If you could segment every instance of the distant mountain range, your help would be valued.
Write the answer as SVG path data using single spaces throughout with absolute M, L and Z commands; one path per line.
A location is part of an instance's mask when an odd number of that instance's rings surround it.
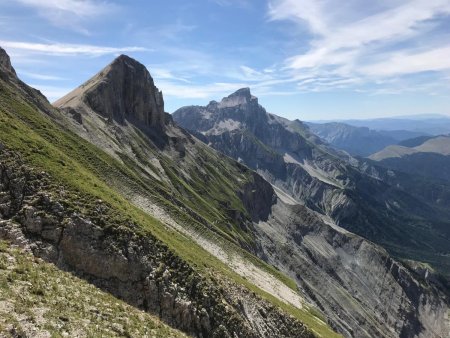
M 450 136 L 445 136 L 427 137 L 420 137 L 404 141 L 396 145 L 391 145 L 376 153 L 371 155 L 369 158 L 375 161 L 380 165 L 407 173 L 418 175 L 435 179 L 441 179 L 450 181 Z
M 369 119 L 357 119 L 339 120 L 311 121 L 311 122 L 323 124 L 323 123 L 336 122 L 343 123 L 358 127 L 366 127 L 378 131 L 382 130 L 389 131 L 403 130 L 416 132 L 429 135 L 437 135 L 450 133 L 450 116 L 435 114 L 425 114 L 421 115 L 416 115 L 392 117 Z
M 340 122 L 316 123 L 308 122 L 307 124 L 311 131 L 334 147 L 346 151 L 350 154 L 366 157 L 380 150 L 389 145 L 396 144 L 400 141 L 424 135 L 420 132 L 404 130 L 387 130 L 379 131 L 371 129 L 367 127 L 358 127 L 348 124 Z

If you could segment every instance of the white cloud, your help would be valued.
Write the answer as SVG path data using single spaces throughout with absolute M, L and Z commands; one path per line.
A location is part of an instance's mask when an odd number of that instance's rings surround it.
M 262 72 L 247 66 L 243 65 L 239 67 L 242 72 L 242 79 L 243 79 L 247 81 L 262 81 L 271 80 L 272 76 L 268 73 L 263 71 L 264 72 Z
M 16 0 L 20 3 L 25 6 L 33 8 L 37 11 L 38 15 L 44 18 L 54 25 L 61 27 L 70 28 L 81 33 L 88 35 L 90 33 L 83 24 L 90 19 L 96 18 L 103 15 L 110 14 L 117 9 L 117 5 L 105 1 L 85 0 Z
M 354 86 L 355 84 L 368 83 L 380 78 L 394 77 L 426 71 L 440 71 L 449 69 L 449 49 L 440 47 L 450 41 L 435 41 L 433 35 L 448 18 L 450 11 L 450 0 L 414 0 L 380 1 L 375 4 L 369 3 L 365 0 L 351 0 L 344 5 L 341 0 L 271 0 L 269 4 L 268 15 L 271 20 L 289 20 L 305 26 L 311 31 L 308 49 L 304 52 L 295 54 L 285 60 L 286 70 L 290 70 L 293 74 L 306 74 L 316 80 L 314 86 L 309 83 L 308 87 L 316 90 L 332 88 L 334 86 Z M 304 29 L 299 28 L 298 34 L 304 34 Z M 330 76 L 336 79 L 322 81 Z M 417 52 L 417 44 L 422 49 Z M 306 88 L 303 83 L 300 88 Z
M 150 70 L 152 76 L 159 81 L 160 80 L 171 80 L 178 81 L 186 83 L 192 83 L 189 80 L 179 76 L 175 75 L 172 71 L 168 69 L 149 66 L 148 67 L 146 67 Z
M 283 20 L 287 19 L 297 21 L 299 20 L 305 22 L 313 32 L 322 35 L 326 34 L 328 31 L 327 25 L 324 14 L 325 12 L 324 7 L 324 1 L 312 0 L 302 0 L 298 1 L 294 0 L 277 0 L 269 2 L 269 17 L 273 20 Z
M 220 97 L 226 96 L 240 88 L 247 87 L 248 85 L 244 83 L 214 83 L 202 85 L 194 85 L 176 84 L 171 81 L 165 81 L 163 80 L 158 82 L 158 88 L 162 90 L 165 97 L 188 98 L 213 99 L 212 98 L 216 99 Z
M 398 75 L 409 74 L 427 71 L 435 71 L 450 70 L 450 47 L 444 47 L 442 48 L 437 48 L 423 52 L 411 53 L 394 53 L 384 61 L 372 64 L 361 69 L 361 73 L 377 77 Z
M 133 46 L 129 47 L 111 47 L 90 45 L 78 44 L 48 43 L 47 44 L 41 43 L 35 43 L 15 41 L 6 41 L 0 40 L 0 46 L 1 46 L 8 51 L 17 51 L 26 52 L 30 54 L 43 54 L 47 55 L 70 56 L 78 55 L 93 56 L 100 56 L 110 54 L 116 54 L 128 52 L 145 51 L 149 51 L 147 48 Z
M 96 16 L 108 12 L 113 5 L 108 3 L 104 1 L 80 0 L 16 0 L 24 5 L 32 7 L 44 11 L 56 12 L 56 11 L 68 13 L 81 17 Z

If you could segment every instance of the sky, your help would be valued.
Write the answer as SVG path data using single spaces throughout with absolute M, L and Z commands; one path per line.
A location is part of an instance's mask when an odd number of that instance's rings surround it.
M 55 101 L 94 75 L 120 54 L 126 54 L 145 64 L 164 96 L 166 111 L 171 112 L 184 105 L 205 105 L 211 100 L 218 100 L 243 87 L 248 87 L 268 111 L 292 119 L 310 120 L 331 119 L 355 119 L 418 114 L 450 114 L 450 0 L 190 0 L 134 0 L 0 0 L 0 46 L 7 51 L 20 78 L 46 95 L 50 101 Z

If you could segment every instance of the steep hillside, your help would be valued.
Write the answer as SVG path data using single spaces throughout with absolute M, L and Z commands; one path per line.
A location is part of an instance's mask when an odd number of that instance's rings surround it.
M 163 102 L 147 71 L 135 60 L 121 56 L 92 79 L 58 102 L 60 109 L 52 108 L 41 95 L 15 78 L 0 81 L 0 213 L 1 217 L 0 236 L 20 246 L 29 247 L 33 254 L 57 265 L 136 307 L 155 315 L 169 325 L 195 337 L 339 337 L 330 326 L 347 337 L 440 337 L 448 334 L 448 306 L 444 288 L 430 268 L 407 267 L 393 259 L 382 249 L 358 236 L 341 229 L 329 219 L 306 208 L 278 189 L 276 194 L 271 185 L 250 169 L 215 151 L 175 125 L 168 114 L 161 115 Z M 273 116 L 284 129 L 303 135 L 306 144 L 319 141 L 298 121 L 292 122 Z M 158 102 L 159 106 L 121 111 L 121 101 L 140 107 L 140 90 L 152 93 L 147 102 Z M 141 89 L 128 86 L 127 78 L 143 79 Z M 114 108 L 108 115 L 103 108 L 107 103 Z M 109 92 L 119 89 L 111 99 Z M 347 158 L 337 152 L 333 156 Z
M 182 333 L 162 323 L 158 318 L 125 303 L 78 278 L 69 273 L 58 270 L 55 266 L 33 256 L 28 248 L 13 247 L 11 243 L 0 241 L 0 248 L 0 329 L 0 337 L 46 337 L 55 336 L 86 337 L 104 336 L 113 337 L 142 337 L 146 336 L 169 337 L 188 337 Z
M 384 246 L 398 257 L 422 260 L 431 264 L 443 273 L 450 271 L 449 249 L 450 245 L 450 209 L 444 206 L 450 203 L 448 198 L 449 186 L 439 186 L 440 191 L 446 191 L 440 196 L 446 200 L 425 199 L 423 194 L 417 191 L 427 183 L 415 182 L 415 178 L 404 180 L 392 172 L 388 173 L 384 170 L 344 156 L 323 144 L 305 136 L 305 129 L 298 131 L 289 127 L 294 123 L 268 113 L 250 93 L 249 89 L 242 89 L 219 102 L 212 101 L 207 107 L 194 106 L 181 108 L 173 114 L 174 120 L 189 130 L 194 129 L 209 145 L 256 170 L 275 186 L 309 208 L 331 217 L 338 225 Z
M 450 181 L 450 136 L 438 136 L 436 137 L 430 137 L 416 138 L 403 143 L 399 145 L 390 146 L 370 156 L 370 159 L 376 161 L 378 165 L 411 174 L 418 175 L 432 179 L 440 179 Z

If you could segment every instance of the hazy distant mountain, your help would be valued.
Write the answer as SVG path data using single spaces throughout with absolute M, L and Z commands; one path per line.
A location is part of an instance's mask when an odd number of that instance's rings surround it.
M 423 132 L 406 130 L 377 130 L 378 133 L 394 139 L 398 142 L 401 142 L 406 140 L 415 138 L 423 136 L 431 136 L 428 134 Z
M 396 157 L 401 157 L 407 155 L 419 153 L 434 153 L 446 156 L 450 155 L 450 136 L 446 135 L 431 137 L 424 137 L 407 140 L 398 145 L 393 145 L 387 147 L 381 151 L 374 154 L 368 158 L 379 161 L 389 158 Z
M 322 123 L 329 122 L 339 122 L 358 127 L 367 127 L 378 131 L 381 130 L 391 131 L 398 130 L 404 130 L 418 132 L 424 134 L 438 135 L 450 133 L 450 116 L 431 114 L 429 115 L 416 115 L 400 117 L 392 117 L 362 120 L 355 119 L 334 121 L 322 121 Z M 319 123 L 321 121 L 311 121 Z
M 415 137 L 415 138 L 406 139 L 398 143 L 399 146 L 411 147 L 415 147 L 420 145 L 428 140 L 433 138 L 433 136 L 428 136 L 424 135 L 424 136 Z
M 404 141 L 397 145 L 391 145 L 369 157 L 371 159 L 386 167 L 404 172 L 432 178 L 437 178 L 446 180 L 450 180 L 450 136 L 438 136 L 436 137 L 420 137 L 413 139 Z
M 334 147 L 344 150 L 353 155 L 357 155 L 365 157 L 378 151 L 389 145 L 395 144 L 399 141 L 419 136 L 421 133 L 403 130 L 393 131 L 378 131 L 370 129 L 367 127 L 357 127 L 347 124 L 338 122 L 322 123 L 307 123 L 312 132 L 313 132 Z

